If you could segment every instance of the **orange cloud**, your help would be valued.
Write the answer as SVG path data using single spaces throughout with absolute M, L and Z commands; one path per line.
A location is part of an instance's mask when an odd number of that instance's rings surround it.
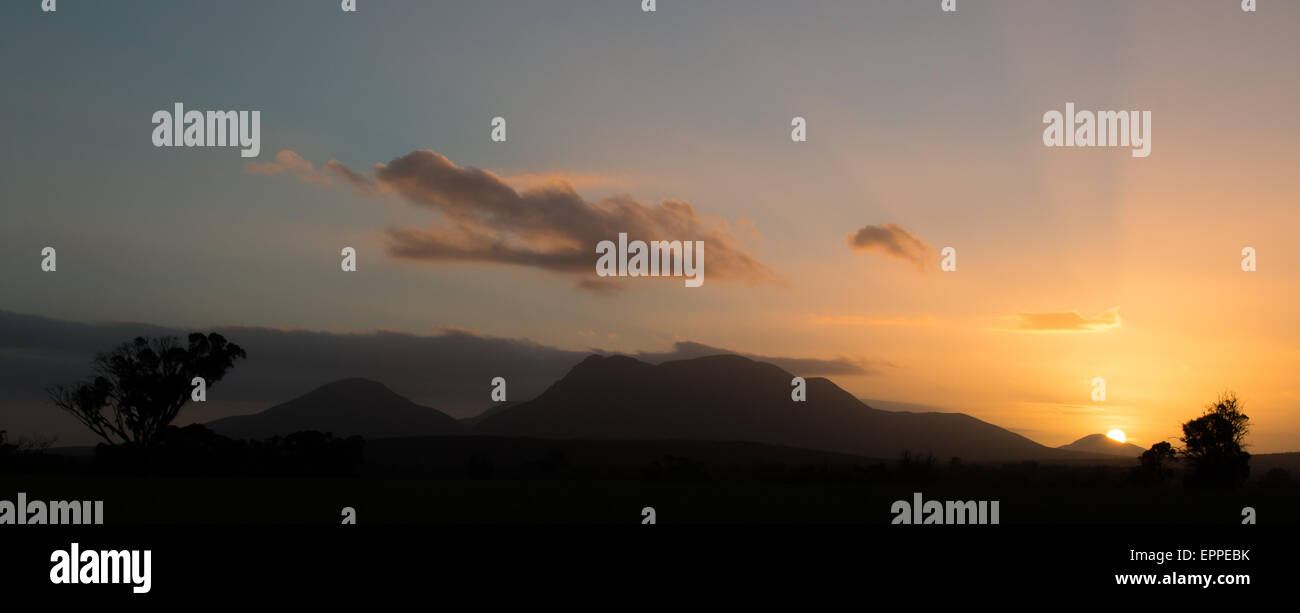
M 876 326 L 928 325 L 935 323 L 936 319 L 931 316 L 909 317 L 870 317 L 850 315 L 846 316 L 819 316 L 815 315 L 810 317 L 810 323 L 821 325 L 843 325 Z
M 420 149 L 373 167 L 370 174 L 359 173 L 332 159 L 321 171 L 341 178 L 367 196 L 379 193 L 397 194 L 411 203 L 437 210 L 442 219 L 427 227 L 391 227 L 387 232 L 387 253 L 394 258 L 434 262 L 480 262 L 533 267 L 568 274 L 594 274 L 597 242 L 617 238 L 621 232 L 636 240 L 699 240 L 705 242 L 707 274 L 710 280 L 736 280 L 751 283 L 777 283 L 777 275 L 748 251 L 741 240 L 720 220 L 698 215 L 691 204 L 677 199 L 645 204 L 626 194 L 589 202 L 578 194 L 572 182 L 553 175 L 534 175 L 551 179 L 522 191 L 491 171 L 459 166 L 436 152 Z M 271 175 L 289 171 L 306 181 L 325 176 L 292 151 L 283 151 L 277 156 L 278 168 L 265 164 L 248 171 Z M 579 281 L 578 288 L 603 293 L 617 291 L 620 287 L 591 278 Z M 757 235 L 751 224 L 742 224 L 747 234 Z
M 525 173 L 500 178 L 502 181 L 521 191 L 557 184 L 570 186 L 574 188 L 582 188 L 614 185 L 619 182 L 612 177 L 597 174 L 558 172 L 548 172 L 544 173 Z
M 1118 313 L 1118 306 L 1087 319 L 1076 311 L 1046 312 L 1020 312 L 1013 316 L 1019 321 L 1005 331 L 1073 333 L 1104 331 L 1121 326 L 1121 319 Z
M 311 163 L 295 152 L 288 150 L 282 150 L 276 156 L 276 162 L 260 163 L 251 162 L 245 165 L 244 171 L 252 174 L 275 175 L 290 172 L 300 179 L 311 183 L 330 183 L 329 177 L 316 170 Z

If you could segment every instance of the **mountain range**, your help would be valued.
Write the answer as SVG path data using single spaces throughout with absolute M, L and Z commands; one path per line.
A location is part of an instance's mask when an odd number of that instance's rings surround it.
M 237 438 L 261 438 L 309 429 L 370 438 L 462 434 L 559 439 L 753 442 L 892 459 L 906 452 L 946 462 L 954 457 L 974 461 L 997 461 L 1087 458 L 1108 453 L 1090 448 L 1049 448 L 1012 432 L 961 413 L 888 411 L 872 408 L 825 378 L 806 378 L 806 401 L 791 400 L 792 374 L 773 365 L 736 355 L 717 355 L 654 365 L 624 356 L 590 355 L 533 400 L 494 407 L 476 419 L 459 422 L 436 409 L 415 404 L 374 380 L 348 379 L 330 383 L 305 395 L 256 414 L 223 418 L 207 424 L 215 432 Z

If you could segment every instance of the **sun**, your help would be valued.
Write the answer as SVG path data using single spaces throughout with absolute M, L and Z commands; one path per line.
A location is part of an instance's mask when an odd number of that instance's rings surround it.
M 1117 429 L 1113 429 L 1106 433 L 1106 436 L 1115 441 L 1122 443 L 1126 442 L 1126 437 L 1125 433 L 1121 430 Z

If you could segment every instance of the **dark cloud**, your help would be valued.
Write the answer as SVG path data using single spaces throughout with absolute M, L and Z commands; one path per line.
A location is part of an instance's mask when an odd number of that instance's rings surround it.
M 181 422 L 206 422 L 226 415 L 259 411 L 302 394 L 328 382 L 346 377 L 363 377 L 381 381 L 399 394 L 457 417 L 471 416 L 491 406 L 489 381 L 498 375 L 507 378 L 510 398 L 532 399 L 590 352 L 562 350 L 523 340 L 488 337 L 449 328 L 429 336 L 383 331 L 360 334 L 343 334 L 250 327 L 217 327 L 216 331 L 245 348 L 248 354 L 225 379 L 213 386 L 207 404 L 188 404 L 181 416 Z M 74 420 L 49 404 L 42 391 L 51 384 L 77 382 L 90 374 L 89 364 L 93 356 L 140 335 L 185 335 L 193 331 L 138 324 L 82 324 L 0 311 L 0 429 L 27 434 L 58 435 L 63 443 L 80 444 L 94 441 Z
M 690 203 L 676 199 L 646 204 L 625 194 L 591 202 L 579 195 L 571 182 L 562 179 L 550 180 L 520 191 L 492 172 L 457 165 L 445 156 L 423 149 L 374 166 L 370 176 L 357 172 L 332 159 L 322 167 L 325 172 L 341 177 L 365 194 L 396 194 L 411 202 L 440 212 L 441 220 L 426 227 L 392 227 L 387 232 L 387 251 L 394 258 L 438 262 L 480 262 L 533 267 L 561 273 L 595 275 L 596 245 L 602 240 L 617 240 L 619 233 L 626 233 L 630 240 L 704 240 L 706 275 L 708 280 L 731 280 L 749 283 L 776 283 L 776 275 L 750 253 L 725 222 L 699 216 Z M 582 289 L 604 290 L 599 284 L 579 282 Z
M 428 336 L 388 331 L 348 334 L 252 327 L 213 327 L 249 353 L 224 380 L 214 385 L 205 404 L 188 404 L 177 423 L 207 422 L 227 415 L 258 412 L 341 378 L 362 377 L 380 381 L 401 395 L 459 418 L 473 416 L 493 405 L 489 396 L 492 377 L 505 376 L 511 400 L 528 400 L 538 395 L 593 351 L 568 351 L 526 340 L 492 337 L 461 329 L 443 328 Z M 138 336 L 172 335 L 182 337 L 193 331 L 133 323 L 79 323 L 0 311 L 0 429 L 15 435 L 58 435 L 61 444 L 87 444 L 95 442 L 92 436 L 71 417 L 58 410 L 45 399 L 44 389 L 51 385 L 78 381 L 88 376 L 93 356 Z M 748 356 L 770 362 L 797 374 L 870 374 L 875 371 L 871 364 L 848 359 L 774 358 Z M 732 352 L 698 343 L 681 342 L 670 352 L 636 354 L 643 360 L 658 362 Z
M 866 226 L 847 236 L 847 243 L 852 250 L 862 252 L 874 252 L 912 263 L 923 270 L 933 258 L 934 250 L 920 238 L 898 225 L 890 223 Z
M 805 376 L 817 375 L 821 376 L 842 375 L 872 375 L 879 374 L 883 368 L 895 366 L 887 362 L 878 362 L 842 357 L 831 359 L 775 357 L 741 353 L 690 341 L 680 341 L 675 343 L 674 348 L 667 352 L 639 352 L 632 355 L 638 359 L 652 363 L 660 363 L 675 360 L 690 359 L 721 354 L 730 354 L 741 355 L 758 361 L 770 363 L 796 375 Z

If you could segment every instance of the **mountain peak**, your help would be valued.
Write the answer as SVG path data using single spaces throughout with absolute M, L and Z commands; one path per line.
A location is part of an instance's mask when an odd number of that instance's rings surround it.
M 1122 443 L 1111 438 L 1104 434 L 1097 433 L 1088 435 L 1066 445 L 1061 445 L 1058 449 L 1098 454 L 1126 457 L 1138 457 L 1146 450 L 1141 447 L 1130 443 Z

